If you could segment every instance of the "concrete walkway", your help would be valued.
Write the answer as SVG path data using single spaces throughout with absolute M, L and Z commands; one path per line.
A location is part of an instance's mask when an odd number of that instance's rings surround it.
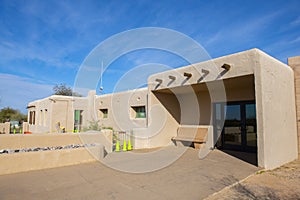
M 0 176 L 0 199 L 39 199 L 70 199 L 74 200 L 81 199 L 135 199 L 139 200 L 154 199 L 202 199 L 256 172 L 258 168 L 219 151 L 215 150 L 202 160 L 198 159 L 198 151 L 194 149 L 188 148 L 186 152 L 174 163 L 164 168 L 154 172 L 137 174 L 127 173 L 114 170 L 106 166 L 99 162 L 95 162 L 65 167 L 50 169 Z M 130 167 L 135 161 L 138 166 L 143 162 L 149 165 L 149 160 L 138 159 L 139 161 L 131 159 L 130 152 L 125 153 L 111 154 L 107 157 L 107 163 L 130 162 Z M 171 154 L 177 150 L 175 146 L 164 151 Z M 120 156 L 124 159 L 120 161 Z M 163 155 L 160 159 L 164 159 Z

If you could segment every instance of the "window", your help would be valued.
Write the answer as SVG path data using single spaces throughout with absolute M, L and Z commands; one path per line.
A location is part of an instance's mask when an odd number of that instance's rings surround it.
M 30 111 L 29 116 L 29 124 L 34 125 L 35 125 L 35 111 Z
M 100 109 L 100 117 L 99 115 L 100 119 L 108 118 L 108 109 Z
M 81 131 L 82 121 L 82 116 L 83 110 L 75 110 L 74 113 L 74 131 L 77 132 Z
M 145 106 L 134 106 L 136 107 L 131 107 L 133 111 L 133 113 L 132 117 L 135 118 L 146 118 L 146 111 Z
M 39 124 L 40 126 L 43 125 L 43 110 L 40 110 L 40 113 L 38 117 L 39 117 Z
M 44 126 L 46 126 L 48 121 L 47 118 L 47 111 L 49 110 L 45 109 L 44 112 Z

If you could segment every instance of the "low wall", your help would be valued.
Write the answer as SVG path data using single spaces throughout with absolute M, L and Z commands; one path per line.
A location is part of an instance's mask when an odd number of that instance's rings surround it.
M 103 130 L 100 132 L 95 131 L 86 133 L 74 134 L 26 134 L 7 134 L 0 135 L 0 150 L 7 149 L 15 150 L 18 149 L 25 149 L 37 147 L 55 147 L 60 146 L 62 147 L 73 144 L 99 144 L 99 145 L 86 148 L 83 147 L 71 149 L 66 149 L 42 151 L 0 154 L 0 175 L 26 171 L 57 167 L 95 161 L 103 158 L 104 154 L 112 151 L 112 130 Z
M 10 122 L 6 122 L 4 123 L 0 123 L 0 134 L 9 134 L 10 132 Z
M 0 123 L 0 134 L 10 134 L 10 122 L 6 122 L 4 123 Z M 29 131 L 29 126 L 28 122 L 23 122 L 22 127 L 21 126 L 22 133 Z
M 24 134 L 24 132 L 28 132 L 29 130 L 29 123 L 27 122 L 23 122 L 22 128 L 23 132 Z
M 79 149 L 75 149 L 57 150 L 51 151 L 31 152 L 0 155 L 0 175 L 8 174 L 27 171 L 58 167 L 72 165 L 89 162 L 96 161 L 96 160 L 84 147 Z

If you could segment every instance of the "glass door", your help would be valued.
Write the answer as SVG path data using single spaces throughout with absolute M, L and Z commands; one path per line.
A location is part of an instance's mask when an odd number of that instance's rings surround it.
M 245 105 L 245 146 L 246 150 L 251 151 L 256 151 L 257 149 L 257 131 L 256 112 L 256 104 L 254 103 L 248 103 L 246 104 Z
M 215 136 L 221 135 L 219 142 L 217 143 L 217 147 L 222 147 L 220 148 L 231 150 L 248 151 L 253 152 L 257 151 L 257 141 L 256 118 L 256 105 L 254 101 L 242 101 L 240 102 L 218 103 L 214 104 L 214 118 Z M 221 125 L 223 120 L 223 127 Z
M 223 130 L 223 147 L 226 147 L 232 149 L 240 149 L 242 145 L 242 123 L 241 110 L 241 106 L 238 104 L 234 104 L 230 105 L 226 104 L 224 109 L 226 114 L 225 117 L 224 125 Z

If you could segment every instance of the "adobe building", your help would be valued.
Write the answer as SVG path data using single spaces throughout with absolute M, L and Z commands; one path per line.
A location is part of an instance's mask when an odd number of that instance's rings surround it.
M 148 79 L 148 87 L 141 89 L 118 93 L 108 94 L 98 96 L 92 90 L 87 97 L 63 97 L 54 95 L 47 98 L 29 103 L 28 108 L 28 120 L 30 124 L 30 131 L 37 133 L 45 133 L 58 132 L 57 123 L 68 132 L 77 132 L 95 122 L 102 127 L 111 127 L 117 131 L 127 131 L 134 135 L 134 148 L 152 148 L 176 144 L 172 139 L 178 135 L 178 130 L 182 127 L 186 130 L 205 129 L 207 133 L 206 141 L 202 148 L 212 150 L 216 147 L 230 150 L 252 152 L 256 155 L 258 166 L 268 169 L 273 169 L 293 160 L 298 157 L 296 108 L 294 82 L 294 72 L 290 67 L 257 49 L 246 51 L 183 67 L 151 75 Z M 289 59 L 289 64 L 295 67 L 299 66 L 299 57 Z M 297 70 L 295 76 L 297 81 Z
M 129 117 L 130 121 L 135 122 L 136 126 L 131 126 L 127 127 L 127 131 L 137 127 L 146 127 L 146 120 L 145 111 L 147 92 L 146 87 L 141 89 L 112 94 L 97 96 L 95 91 L 90 91 L 87 97 L 78 97 L 55 95 L 42 99 L 31 102 L 27 105 L 28 114 L 29 131 L 35 133 L 54 133 L 61 132 L 63 127 L 65 132 L 82 132 L 94 123 L 98 123 L 99 127 L 110 127 L 116 130 L 120 131 L 125 129 L 120 129 L 120 124 L 126 125 L 129 123 L 125 120 Z M 117 122 L 114 116 L 112 107 L 120 105 L 121 106 L 122 102 L 126 102 L 130 98 L 130 110 L 127 111 L 132 113 L 126 118 Z M 139 109 L 139 113 L 144 115 L 136 118 L 136 109 Z M 115 101 L 114 105 L 111 104 Z M 125 108 L 119 108 L 122 110 Z

